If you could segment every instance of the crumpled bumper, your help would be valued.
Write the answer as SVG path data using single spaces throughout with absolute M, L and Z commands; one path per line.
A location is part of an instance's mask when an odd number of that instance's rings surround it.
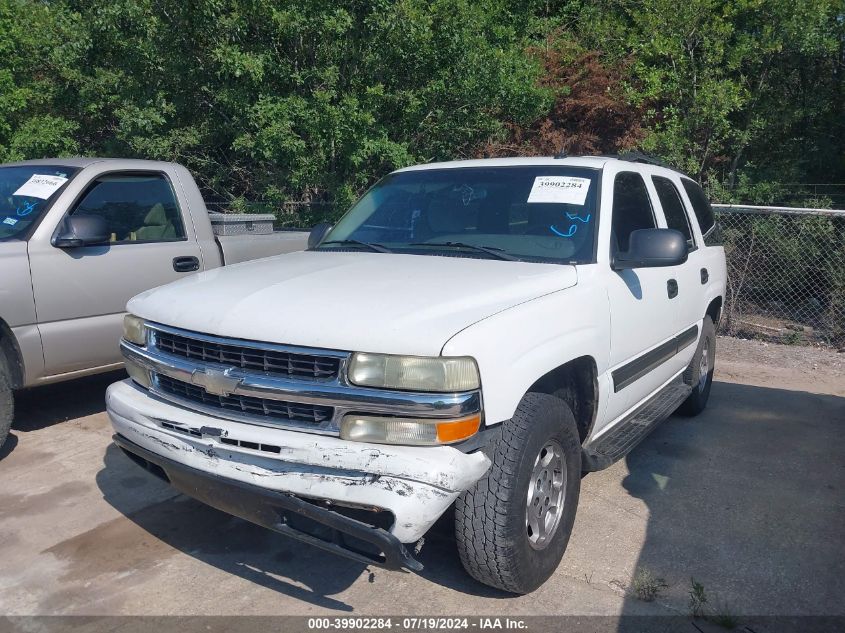
M 310 500 L 324 500 L 344 507 L 377 508 L 391 512 L 395 520 L 389 531 L 400 543 L 413 543 L 421 537 L 461 493 L 473 485 L 487 470 L 491 461 L 481 452 L 467 454 L 449 446 L 431 447 L 393 446 L 352 442 L 333 437 L 253 425 L 206 416 L 162 401 L 136 386 L 130 379 L 110 385 L 106 395 L 107 409 L 116 433 L 145 450 L 187 467 L 216 477 Z

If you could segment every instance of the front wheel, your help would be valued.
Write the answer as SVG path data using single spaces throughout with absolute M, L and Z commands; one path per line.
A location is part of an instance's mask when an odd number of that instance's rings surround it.
M 564 401 L 546 394 L 528 393 L 521 401 L 513 418 L 503 423 L 501 435 L 492 447 L 492 465 L 484 477 L 457 499 L 455 512 L 456 538 L 461 562 L 469 574 L 482 583 L 518 594 L 530 593 L 544 583 L 556 569 L 566 548 L 574 522 L 579 497 L 581 476 L 581 445 L 573 413 Z
M 696 416 L 706 408 L 711 389 L 715 364 L 716 343 L 715 330 L 712 318 L 708 315 L 703 318 L 702 332 L 696 352 L 684 375 L 685 382 L 692 386 L 693 391 L 678 409 L 679 413 L 689 416 Z

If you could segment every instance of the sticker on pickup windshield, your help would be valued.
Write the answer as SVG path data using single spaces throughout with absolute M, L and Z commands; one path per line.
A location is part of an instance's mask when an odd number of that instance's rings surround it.
M 589 188 L 591 180 L 587 178 L 564 176 L 542 176 L 535 179 L 527 200 L 528 203 L 554 203 L 584 205 Z
M 8 217 L 3 220 L 3 224 L 14 226 L 18 221 L 17 219 L 10 217 Z
M 11 195 L 18 196 L 23 196 L 47 199 L 69 179 L 59 176 L 35 174 Z

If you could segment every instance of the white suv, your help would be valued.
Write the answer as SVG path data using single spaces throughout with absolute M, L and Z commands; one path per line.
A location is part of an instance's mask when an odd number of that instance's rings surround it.
M 726 268 L 713 213 L 700 187 L 686 176 L 639 157 L 522 158 L 451 162 L 400 169 L 376 184 L 334 227 L 316 226 L 308 250 L 205 273 L 142 294 L 130 301 L 122 349 L 131 378 L 111 386 L 106 397 L 117 443 L 129 457 L 191 496 L 260 525 L 369 564 L 420 570 L 411 551 L 439 516 L 454 503 L 457 543 L 463 565 L 478 581 L 516 593 L 532 592 L 550 576 L 563 556 L 575 518 L 582 472 L 603 469 L 630 451 L 654 426 L 675 410 L 694 415 L 705 407 L 711 387 L 717 324 L 725 291 Z

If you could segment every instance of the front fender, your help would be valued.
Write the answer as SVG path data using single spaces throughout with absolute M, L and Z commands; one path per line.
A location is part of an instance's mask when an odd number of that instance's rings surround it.
M 472 356 L 477 360 L 481 377 L 486 425 L 496 424 L 511 418 L 524 394 L 543 375 L 571 360 L 584 356 L 591 356 L 596 362 L 600 384 L 608 369 L 610 321 L 607 294 L 592 288 L 576 286 L 519 305 L 492 316 L 454 335 L 445 345 L 442 352 L 444 356 Z M 599 399 L 599 414 L 604 406 L 604 399 Z

